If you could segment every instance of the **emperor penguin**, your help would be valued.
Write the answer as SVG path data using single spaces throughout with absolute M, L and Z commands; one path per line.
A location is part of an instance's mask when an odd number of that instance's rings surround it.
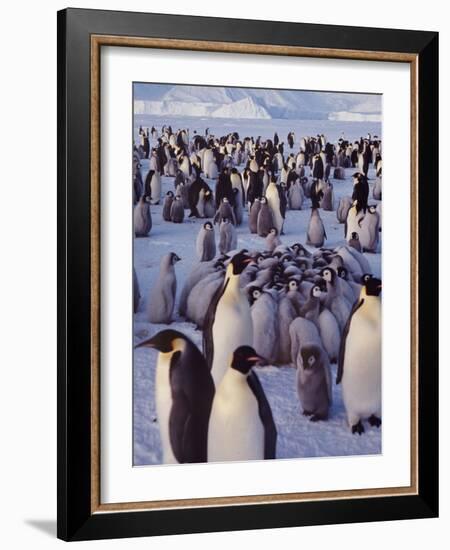
M 251 312 L 253 324 L 253 345 L 258 355 L 262 357 L 264 364 L 270 365 L 275 363 L 278 355 L 278 341 L 279 337 L 277 316 L 278 304 L 274 296 L 270 291 L 266 291 L 259 287 L 254 286 L 249 289 L 249 294 L 251 305 Z
M 150 189 L 151 197 L 151 204 L 159 204 L 161 197 L 161 192 L 162 188 L 161 183 L 161 177 L 159 171 L 150 170 L 146 177 L 145 186 L 147 194 Z
M 175 197 L 174 198 L 174 194 L 172 191 L 168 191 L 166 194 L 163 205 L 162 216 L 165 221 L 171 221 L 171 207 Z
M 291 363 L 291 342 L 289 330 L 290 325 L 297 316 L 297 312 L 291 300 L 285 295 L 279 299 L 278 316 L 279 337 L 278 358 L 278 363 L 284 365 Z
M 215 215 L 215 203 L 213 194 L 211 190 L 207 189 L 208 190 L 204 190 L 203 205 L 204 203 L 204 217 L 207 218 L 213 218 Z
M 275 226 L 273 219 L 272 211 L 267 202 L 267 198 L 263 197 L 260 200 L 260 206 L 257 219 L 257 234 L 262 237 L 266 237 L 269 233 L 271 228 Z
M 165 165 L 164 166 L 164 175 L 170 177 L 175 177 L 178 166 L 177 160 L 175 158 L 169 157 Z
M 176 191 L 175 195 L 181 199 L 181 205 L 182 203 L 184 209 L 189 208 L 189 197 L 188 195 L 189 187 L 188 183 L 184 183 L 182 182 L 176 187 Z
M 267 201 L 272 213 L 273 219 L 273 225 L 277 230 L 279 235 L 281 235 L 283 231 L 284 216 L 282 212 L 281 199 L 281 190 L 272 177 L 265 194 Z
M 347 219 L 348 212 L 350 209 L 352 205 L 352 199 L 347 196 L 343 196 L 339 201 L 338 206 L 336 212 L 336 216 L 339 223 L 345 223 Z
M 250 233 L 257 233 L 257 225 L 258 215 L 261 207 L 261 203 L 259 198 L 255 198 L 255 199 L 252 205 L 251 205 L 249 214 L 248 219 Z
M 175 223 L 182 223 L 184 220 L 184 208 L 182 199 L 178 196 L 174 196 L 176 197 L 172 203 L 170 213 L 171 221 Z
M 379 427 L 381 423 L 381 322 L 381 300 L 380 295 L 382 287 L 382 281 L 374 277 L 367 277 L 358 300 L 354 306 L 345 328 L 341 343 L 336 384 L 342 383 L 342 392 L 348 423 L 352 432 L 360 435 L 365 431 L 361 420 L 368 419 L 370 425 Z
M 236 249 L 237 243 L 237 235 L 236 230 L 234 226 L 228 218 L 224 217 L 220 225 L 219 234 L 219 250 L 221 254 L 225 254 L 230 251 Z
M 288 192 L 289 204 L 289 208 L 292 210 L 301 210 L 304 198 L 304 193 L 303 188 L 299 180 L 296 180 L 290 187 Z
M 352 206 L 348 211 L 347 216 L 345 223 L 345 227 L 344 232 L 347 242 L 351 239 L 351 235 L 353 232 L 357 232 L 361 238 L 361 228 L 363 220 L 365 216 L 365 212 L 359 203 L 358 200 L 354 200 Z
M 317 322 L 318 327 L 323 346 L 328 355 L 330 363 L 337 363 L 339 353 L 341 338 L 341 332 L 337 321 L 335 317 L 327 307 L 323 307 L 318 317 Z
M 323 195 L 321 203 L 321 208 L 325 211 L 333 211 L 334 209 L 334 202 L 333 185 L 329 183 L 328 184 L 323 191 Z
M 215 257 L 216 253 L 216 248 L 214 227 L 211 222 L 207 222 L 203 224 L 200 230 L 197 238 L 196 245 L 197 254 L 199 258 L 200 262 L 206 262 L 211 260 Z
M 224 218 L 226 218 L 234 225 L 236 225 L 236 220 L 233 209 L 227 197 L 224 197 L 222 200 L 214 218 L 214 223 L 221 223 Z
M 241 252 L 233 256 L 227 267 L 224 281 L 214 297 L 207 312 L 203 334 L 203 350 L 216 387 L 222 379 L 229 365 L 231 355 L 236 348 L 243 345 L 253 345 L 253 325 L 250 307 L 246 294 L 241 288 L 239 283 L 240 275 L 252 260 L 251 256 Z
M 360 240 L 363 251 L 375 253 L 377 250 L 379 239 L 379 215 L 376 206 L 369 206 L 361 225 L 361 236 Z
M 150 209 L 150 207 L 143 194 L 134 208 L 134 229 L 136 237 L 147 237 L 152 227 L 152 219 Z
M 147 314 L 148 320 L 152 323 L 160 323 L 169 324 L 172 322 L 172 318 L 175 302 L 177 284 L 175 270 L 175 265 L 181 258 L 176 254 L 172 252 L 165 255 L 161 260 L 159 277 L 151 287 L 147 304 Z
M 297 389 L 300 401 L 302 405 L 304 415 L 310 417 L 310 421 L 314 422 L 328 419 L 329 409 L 332 402 L 331 377 L 328 357 L 319 343 L 312 342 L 301 345 L 300 351 L 301 359 L 301 365 L 297 371 Z
M 382 198 L 382 181 L 381 176 L 380 176 L 376 178 L 372 193 L 373 193 L 373 198 L 376 200 L 381 200 Z
M 305 416 L 310 416 L 311 421 L 325 420 L 328 416 L 328 409 L 332 402 L 331 391 L 331 376 L 329 366 L 328 357 L 322 346 L 321 339 L 317 327 L 311 321 L 298 317 L 291 324 L 289 329 L 291 340 L 291 352 L 292 362 L 297 369 L 297 391 Z
M 245 345 L 238 347 L 232 351 L 226 373 L 216 391 L 213 401 L 208 430 L 208 462 L 237 461 L 272 459 L 276 458 L 276 447 L 277 433 L 270 405 L 266 397 L 262 386 L 256 374 L 252 369 L 254 365 L 260 362 L 260 358 L 251 346 Z
M 311 209 L 311 214 L 308 226 L 307 233 L 307 237 L 306 244 L 313 246 L 317 248 L 322 247 L 327 237 L 325 230 L 324 225 L 320 216 L 318 209 L 313 206 Z
M 207 461 L 208 426 L 215 391 L 212 378 L 204 357 L 193 342 L 182 333 L 174 330 L 163 330 L 137 346 L 153 348 L 159 352 L 156 367 L 155 392 L 156 411 L 163 452 L 163 463 L 199 463 Z
M 342 289 L 341 280 L 338 276 L 336 270 L 328 266 L 321 270 L 320 274 L 326 282 L 327 290 L 325 304 L 335 316 L 340 328 L 341 332 L 343 331 L 346 323 L 351 312 L 351 305 L 345 297 Z
M 275 249 L 282 244 L 282 243 L 278 235 L 278 231 L 276 227 L 272 227 L 269 232 L 269 233 L 266 238 L 265 245 L 266 243 L 266 250 L 270 252 L 274 252 Z
M 205 174 L 205 176 L 208 172 L 208 167 L 210 162 L 214 162 L 214 154 L 213 150 L 209 147 L 208 147 L 203 151 L 202 158 L 202 169 Z
M 233 188 L 232 193 L 233 191 L 234 199 L 233 209 L 237 226 L 241 226 L 243 219 L 243 201 L 242 192 L 240 188 Z
M 356 250 L 361 253 L 362 251 L 361 244 L 359 238 L 359 236 L 357 232 L 352 232 L 351 235 L 351 237 L 348 243 L 348 246 L 352 247 Z
M 299 315 L 304 318 L 312 322 L 318 327 L 318 321 L 320 310 L 321 298 L 324 294 L 320 286 L 317 284 L 311 287 L 310 294 L 308 299 L 299 309 Z

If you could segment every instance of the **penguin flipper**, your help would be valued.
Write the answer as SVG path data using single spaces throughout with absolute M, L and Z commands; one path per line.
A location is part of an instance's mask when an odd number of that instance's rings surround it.
M 203 334 L 203 352 L 209 369 L 211 370 L 214 356 L 213 327 L 217 305 L 228 284 L 228 280 L 224 285 L 220 285 L 213 296 L 205 316 Z
M 258 377 L 253 370 L 247 378 L 247 381 L 258 402 L 259 414 L 265 430 L 264 453 L 264 459 L 276 459 L 276 450 L 277 432 L 272 413 L 271 408 Z
M 346 340 L 350 327 L 353 315 L 364 303 L 364 298 L 359 301 L 355 302 L 350 314 L 344 327 L 343 333 L 341 339 L 339 354 L 338 363 L 338 367 L 336 379 L 336 384 L 340 383 L 342 379 L 344 369 L 345 349 L 346 344 Z

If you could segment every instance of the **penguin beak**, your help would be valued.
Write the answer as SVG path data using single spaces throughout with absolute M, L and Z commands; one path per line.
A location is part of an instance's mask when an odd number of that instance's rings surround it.
M 248 357 L 248 361 L 254 363 L 255 365 L 259 365 L 268 364 L 267 360 L 262 357 L 258 355 L 256 355 Z

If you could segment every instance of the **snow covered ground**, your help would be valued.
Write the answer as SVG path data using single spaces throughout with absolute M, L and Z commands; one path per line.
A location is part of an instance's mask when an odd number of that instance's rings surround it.
M 270 367 L 256 369 L 272 409 L 278 432 L 277 458 L 290 458 L 378 454 L 382 447 L 382 430 L 365 425 L 366 431 L 362 436 L 352 435 L 346 421 L 340 386 L 333 385 L 333 404 L 328 421 L 313 423 L 301 414 L 301 408 L 296 392 L 295 369 L 291 367 Z M 184 224 L 174 224 L 162 220 L 162 204 L 151 207 L 153 226 L 148 238 L 134 238 L 134 262 L 142 298 L 134 320 L 134 337 L 136 343 L 163 329 L 166 325 L 151 324 L 146 321 L 145 308 L 149 290 L 158 276 L 161 257 L 171 251 L 175 252 L 183 259 L 175 266 L 179 293 L 186 277 L 197 260 L 195 249 L 195 241 L 203 220 L 185 218 Z M 344 131 L 346 138 L 352 141 L 368 134 L 381 136 L 381 124 L 374 122 L 305 121 L 269 120 L 219 120 L 192 118 L 162 118 L 139 115 L 135 117 L 135 140 L 139 126 L 160 128 L 162 124 L 171 124 L 174 130 L 187 127 L 202 133 L 207 126 L 214 135 L 223 135 L 237 130 L 242 138 L 247 135 L 272 137 L 275 130 L 285 142 L 288 131 L 295 130 L 297 142 L 292 151 L 298 151 L 298 140 L 304 135 L 326 134 L 329 141 L 336 141 Z M 134 351 L 133 402 L 134 465 L 160 464 L 162 459 L 159 431 L 154 399 L 155 368 L 157 353 L 147 348 L 139 348 Z M 304 210 L 287 212 L 282 241 L 286 244 L 306 241 L 305 233 L 310 215 L 310 201 L 305 199 Z M 320 210 L 320 214 L 324 222 L 328 238 L 324 246 L 333 247 L 344 243 L 344 226 L 336 221 L 336 213 Z M 249 233 L 247 217 L 238 229 L 238 248 L 264 249 L 264 239 Z M 175 322 L 169 326 L 186 334 L 201 348 L 202 334 L 192 325 L 176 315 Z M 351 177 L 355 169 L 346 169 L 345 181 L 333 180 L 336 206 L 340 196 L 351 195 L 352 184 Z M 365 254 L 375 275 L 381 276 L 381 242 L 378 254 Z M 163 177 L 163 196 L 169 190 L 174 190 L 173 178 Z M 372 168 L 368 173 L 371 190 L 369 204 L 378 202 L 371 198 L 374 175 Z M 144 180 L 148 169 L 148 161 L 143 160 L 141 169 Z M 215 181 L 206 179 L 214 190 Z M 336 365 L 332 365 L 333 379 L 336 373 Z M 285 146 L 285 154 L 290 152 Z

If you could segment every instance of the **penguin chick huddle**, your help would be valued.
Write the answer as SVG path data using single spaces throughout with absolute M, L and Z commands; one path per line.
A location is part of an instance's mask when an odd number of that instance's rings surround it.
M 381 425 L 381 281 L 373 276 L 364 255 L 347 245 L 334 249 L 321 248 L 311 254 L 301 242 L 288 246 L 280 244 L 271 251 L 236 251 L 196 265 L 187 278 L 179 299 L 179 314 L 203 331 L 203 354 L 187 336 L 178 331 L 164 330 L 142 344 L 158 349 L 156 401 L 165 462 L 194 462 L 275 458 L 277 432 L 270 406 L 253 366 L 292 364 L 297 371 L 297 392 L 304 415 L 314 422 L 328 420 L 332 400 L 332 385 L 330 363 L 338 363 L 337 383 L 342 383 L 343 398 L 351 431 L 360 435 L 364 432 L 363 419 L 375 426 Z M 180 258 L 173 252 L 162 259 L 160 277 L 152 290 L 149 302 L 149 321 L 170 324 L 176 293 L 175 264 Z M 193 434 L 177 431 L 169 420 L 178 414 L 183 430 L 192 430 Z M 178 404 L 174 385 L 178 371 L 183 394 Z M 195 425 L 191 407 L 200 415 Z M 245 437 L 236 438 L 245 425 Z M 173 442 L 178 436 L 180 448 Z M 195 407 L 201 403 L 201 413 Z

